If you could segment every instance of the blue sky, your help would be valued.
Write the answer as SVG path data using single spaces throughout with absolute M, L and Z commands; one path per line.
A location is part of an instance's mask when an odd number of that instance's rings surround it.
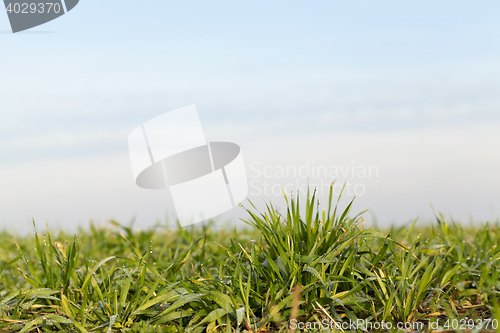
M 400 222 L 429 212 L 430 201 L 466 220 L 469 214 L 485 219 L 494 217 L 491 207 L 499 209 L 499 194 L 497 131 L 500 121 L 500 29 L 498 1 L 437 1 L 195 1 L 109 2 L 82 0 L 73 11 L 52 22 L 23 33 L 9 34 L 7 14 L 0 14 L 0 172 L 0 200 L 0 226 L 35 217 L 72 225 L 94 218 L 144 216 L 144 223 L 161 216 L 161 197 L 124 184 L 132 179 L 127 160 L 127 135 L 137 125 L 161 113 L 196 103 L 208 139 L 237 142 L 242 146 L 246 163 L 302 165 L 313 160 L 326 165 L 360 163 L 381 166 L 381 180 L 367 183 L 367 194 L 359 200 L 384 220 Z M 443 168 L 449 160 L 459 179 L 451 178 L 441 185 L 437 182 L 454 173 Z M 67 183 L 43 181 L 59 174 L 67 175 Z M 436 186 L 419 188 L 423 178 Z M 400 210 L 386 203 L 397 199 Z M 399 158 L 386 153 L 391 150 L 399 153 Z M 373 147 L 374 141 L 385 147 Z M 45 194 L 49 185 L 52 195 Z

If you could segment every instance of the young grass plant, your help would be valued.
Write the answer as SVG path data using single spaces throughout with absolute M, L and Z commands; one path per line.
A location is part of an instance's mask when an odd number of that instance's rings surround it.
M 284 195 L 286 209 L 280 211 L 270 202 L 262 213 L 251 204 L 246 221 L 252 229 L 214 230 L 211 226 L 170 229 L 159 226 L 140 232 L 111 220 L 111 229 L 91 225 L 88 231 L 80 229 L 77 238 L 58 232 L 16 238 L 5 232 L 0 234 L 0 240 L 4 245 L 0 250 L 0 327 L 26 332 L 70 330 L 84 332 L 98 331 L 107 332 L 203 332 L 286 331 L 292 318 L 300 322 L 340 324 L 361 319 L 367 322 L 420 322 L 439 321 L 442 325 L 447 318 L 483 320 L 495 319 L 498 314 L 500 258 L 498 223 L 466 227 L 437 215 L 437 223 L 425 228 L 415 225 L 393 228 L 385 233 L 375 229 L 366 229 L 361 213 L 351 217 L 352 201 L 342 208 L 331 190 L 325 208 L 319 204 L 315 191 L 308 192 L 305 198 Z

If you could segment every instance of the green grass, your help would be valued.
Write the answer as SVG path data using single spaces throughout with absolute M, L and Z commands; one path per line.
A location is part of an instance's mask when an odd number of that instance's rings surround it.
M 247 228 L 214 231 L 208 226 L 201 228 L 168 228 L 159 226 L 143 231 L 137 231 L 113 221 L 108 228 L 90 226 L 89 230 L 80 230 L 76 236 L 47 231 L 27 237 L 15 237 L 6 232 L 0 234 L 0 328 L 24 332 L 58 331 L 103 332 L 202 332 L 287 331 L 289 319 L 312 323 L 326 320 L 338 323 L 363 319 L 373 322 L 420 322 L 426 325 L 437 320 L 442 328 L 447 320 L 467 318 L 475 320 L 499 319 L 500 232 L 497 223 L 465 227 L 437 216 L 435 223 L 425 228 L 413 225 L 385 230 L 365 229 L 362 215 L 351 215 L 352 203 L 342 208 L 331 194 L 326 206 L 322 208 L 312 192 L 305 198 L 284 197 L 288 209 L 278 212 L 270 202 L 264 213 L 252 207 L 248 211 Z

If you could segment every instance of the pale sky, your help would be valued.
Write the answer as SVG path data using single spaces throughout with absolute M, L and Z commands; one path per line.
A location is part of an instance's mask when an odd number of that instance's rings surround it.
M 495 1 L 290 1 L 204 1 L 103 2 L 94 0 L 81 0 L 77 7 L 59 19 L 21 34 L 11 34 L 7 15 L 0 13 L 0 227 L 22 231 L 30 229 L 30 220 L 70 229 L 94 219 L 99 223 L 114 217 L 125 223 L 135 216 L 140 226 L 149 226 L 165 215 L 165 195 L 159 191 L 145 190 L 135 186 L 128 157 L 127 137 L 133 129 L 156 115 L 191 104 L 196 104 L 208 140 L 237 142 L 242 148 L 251 187 L 250 200 L 281 200 L 274 195 L 265 195 L 265 182 L 290 189 L 298 183 L 291 177 L 257 178 L 258 169 L 298 168 L 308 165 L 342 168 L 376 166 L 379 174 L 370 178 L 338 177 L 366 190 L 356 198 L 355 211 L 370 209 L 381 224 L 404 223 L 419 216 L 425 221 L 433 215 L 430 206 L 468 224 L 469 216 L 479 221 L 497 220 L 500 209 L 500 43 L 499 3 Z M 246 216 L 240 210 L 223 214 L 221 221 Z M 331 182 L 330 177 L 310 178 L 310 183 Z

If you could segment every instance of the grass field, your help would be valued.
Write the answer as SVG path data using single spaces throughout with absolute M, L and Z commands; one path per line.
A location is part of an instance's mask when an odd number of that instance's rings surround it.
M 353 330 L 341 324 L 365 320 L 358 329 L 374 330 L 381 323 L 416 325 L 436 329 L 472 328 L 495 331 L 499 318 L 500 231 L 498 223 L 465 227 L 438 216 L 435 223 L 425 228 L 409 226 L 385 230 L 365 229 L 362 215 L 352 216 L 351 205 L 339 207 L 334 197 L 322 208 L 312 192 L 307 198 L 285 197 L 288 209 L 279 213 L 270 203 L 264 213 L 249 208 L 247 229 L 212 230 L 209 226 L 202 228 L 174 228 L 158 227 L 143 231 L 136 231 L 112 221 L 108 228 L 91 226 L 74 236 L 55 231 L 41 230 L 29 237 L 15 237 L 6 232 L 0 233 L 0 331 L 41 332 L 45 331 L 116 332 L 189 332 L 300 331 L 300 327 L 337 327 L 340 332 Z

